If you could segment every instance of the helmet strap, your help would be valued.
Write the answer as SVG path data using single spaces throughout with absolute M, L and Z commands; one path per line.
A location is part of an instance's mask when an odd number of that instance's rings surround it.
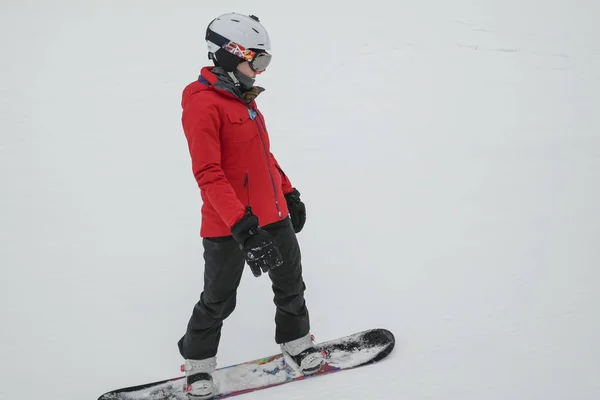
M 240 87 L 240 83 L 236 76 L 235 76 L 234 72 L 227 72 L 230 77 L 233 81 L 236 87 Z

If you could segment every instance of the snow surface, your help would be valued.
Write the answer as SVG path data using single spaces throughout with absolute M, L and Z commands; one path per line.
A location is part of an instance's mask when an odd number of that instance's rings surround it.
M 202 287 L 202 246 L 198 235 L 200 204 L 180 123 L 180 94 L 207 61 L 203 38 L 206 25 L 218 14 L 234 11 L 258 14 L 272 36 L 274 61 L 257 82 L 268 89 L 258 99 L 272 137 L 273 151 L 307 204 L 308 220 L 300 238 L 313 334 L 322 341 L 377 326 L 391 329 L 399 342 L 393 354 L 380 364 L 249 394 L 243 399 L 599 399 L 600 358 L 600 239 L 600 53 L 599 2 L 590 0 L 422 1 L 317 2 L 243 1 L 65 1 L 3 0 L 0 5 L 0 400 L 15 400 L 30 395 L 50 400 L 94 399 L 111 389 L 178 376 L 181 361 L 176 345 Z M 238 294 L 238 308 L 225 324 L 218 361 L 223 366 L 275 353 L 271 284 L 246 272 Z

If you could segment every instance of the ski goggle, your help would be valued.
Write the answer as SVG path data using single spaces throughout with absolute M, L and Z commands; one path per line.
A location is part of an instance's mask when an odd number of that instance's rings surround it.
M 256 52 L 250 64 L 251 68 L 257 73 L 261 73 L 265 71 L 271 62 L 272 56 L 271 54 L 265 51 Z
M 264 72 L 270 64 L 272 58 L 271 54 L 263 50 L 257 50 L 247 49 L 240 45 L 234 42 L 230 41 L 222 47 L 229 52 L 249 62 L 251 67 L 255 72 L 260 73 Z

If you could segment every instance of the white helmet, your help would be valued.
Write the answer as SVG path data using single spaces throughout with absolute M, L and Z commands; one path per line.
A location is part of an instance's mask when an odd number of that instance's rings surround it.
M 205 38 L 209 53 L 209 59 L 215 60 L 215 64 L 219 65 L 232 72 L 241 61 L 249 61 L 255 70 L 262 72 L 267 67 L 270 61 L 270 53 L 271 43 L 268 33 L 257 17 L 253 15 L 245 15 L 233 12 L 218 16 L 208 25 Z

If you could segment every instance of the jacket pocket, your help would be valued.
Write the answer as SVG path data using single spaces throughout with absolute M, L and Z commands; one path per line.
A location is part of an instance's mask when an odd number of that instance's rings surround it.
M 224 133 L 226 134 L 226 139 L 232 142 L 245 142 L 251 140 L 258 135 L 258 128 L 255 122 L 251 118 L 248 109 L 243 109 L 239 110 L 231 110 L 227 111 L 227 116 L 228 126 Z

